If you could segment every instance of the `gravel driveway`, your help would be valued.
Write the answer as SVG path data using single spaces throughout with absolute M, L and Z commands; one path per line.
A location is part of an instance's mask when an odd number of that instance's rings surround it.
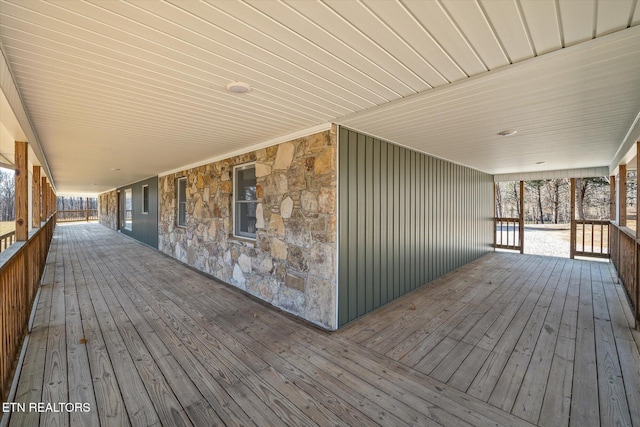
M 544 225 L 525 225 L 525 247 L 524 254 L 530 254 L 563 257 L 570 257 L 570 224 L 546 224 Z

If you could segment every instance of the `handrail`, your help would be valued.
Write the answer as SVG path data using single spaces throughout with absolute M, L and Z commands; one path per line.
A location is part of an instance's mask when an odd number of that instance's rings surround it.
M 30 313 L 32 306 L 44 269 L 45 263 L 56 222 L 55 212 L 41 227 L 31 231 L 28 240 L 16 242 L 0 254 L 0 320 L 0 395 L 4 400 L 7 396 L 19 352 L 24 338 L 27 332 Z
M 615 267 L 619 278 L 626 292 L 633 309 L 634 317 L 636 320 L 636 330 L 640 325 L 640 278 L 638 274 L 638 265 L 640 262 L 640 240 L 637 239 L 636 233 L 626 227 L 622 227 L 612 220 L 610 223 L 610 244 L 611 260 Z
M 85 209 L 81 210 L 58 210 L 58 217 L 57 221 L 60 222 L 85 221 L 98 220 L 98 209 Z
M 5 250 L 14 243 L 15 239 L 15 230 L 4 234 L 0 236 L 0 252 L 4 251 Z

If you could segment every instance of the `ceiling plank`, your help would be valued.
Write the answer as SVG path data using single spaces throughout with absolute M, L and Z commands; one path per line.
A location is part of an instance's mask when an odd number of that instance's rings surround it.
M 498 2 L 494 1 L 481 0 L 480 3 L 497 35 L 509 58 L 512 63 L 518 62 L 536 56 L 528 33 L 529 31 L 525 24 L 516 0 Z
M 556 8 L 556 2 L 553 0 L 521 0 L 520 3 L 524 14 L 524 18 L 532 38 L 537 56 L 539 55 L 563 48 L 560 26 Z

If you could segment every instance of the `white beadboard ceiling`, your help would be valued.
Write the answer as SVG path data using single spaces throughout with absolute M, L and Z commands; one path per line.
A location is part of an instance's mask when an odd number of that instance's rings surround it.
M 331 121 L 449 160 L 494 174 L 615 166 L 640 135 L 640 0 L 324 0 L 320 1 L 62 0 L 0 0 L 0 44 L 34 131 L 39 140 L 59 193 L 96 193 L 177 168 L 242 150 Z M 249 83 L 253 89 L 243 96 L 226 91 L 225 84 L 237 80 Z M 501 137 L 496 134 L 508 128 L 519 131 L 514 137 Z

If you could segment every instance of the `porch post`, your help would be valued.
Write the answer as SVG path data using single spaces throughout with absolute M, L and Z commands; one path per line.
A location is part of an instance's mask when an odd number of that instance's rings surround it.
M 640 160 L 637 155 L 640 155 L 640 141 L 636 141 L 636 217 L 636 242 L 635 247 L 636 255 L 635 259 L 636 265 L 635 279 L 636 281 L 635 285 L 636 289 L 636 330 L 640 329 L 640 240 L 640 232 L 638 229 L 640 225 L 640 215 L 638 215 L 638 197 L 640 193 L 638 186 L 639 177 L 638 172 L 640 172 Z M 626 203 L 626 196 L 625 201 Z
M 523 254 L 524 252 L 524 181 L 520 181 L 520 212 L 519 225 L 520 253 Z
M 33 185 L 32 196 L 32 203 L 33 213 L 32 211 L 33 219 L 33 227 L 39 228 L 41 225 L 40 217 L 41 219 L 40 211 L 41 207 L 40 206 L 40 187 L 41 179 L 40 175 L 41 171 L 41 166 L 33 166 L 33 180 L 32 187 Z
M 626 226 L 626 195 L 627 173 L 627 169 L 626 165 L 619 165 L 619 173 L 618 194 L 617 192 L 618 200 L 618 225 L 621 227 Z
M 49 217 L 52 213 L 53 214 L 55 208 L 54 207 L 52 193 L 52 188 L 50 183 L 48 183 L 47 190 L 47 196 L 49 200 Z
M 495 181 L 494 184 L 494 211 L 493 209 L 494 217 L 494 226 L 493 230 L 494 244 L 494 251 L 496 250 L 497 240 L 497 199 L 498 185 Z
M 613 176 L 610 176 L 610 218 L 613 222 L 617 220 L 616 213 L 616 179 L 615 175 L 611 175 Z
M 41 189 L 40 187 L 41 193 L 42 204 L 41 211 L 41 221 L 46 221 L 46 220 L 48 216 L 47 212 L 48 208 L 47 197 L 47 180 L 45 176 L 42 176 L 41 179 Z
M 20 141 L 15 141 L 15 223 L 15 233 L 16 241 L 26 241 L 28 238 L 28 220 L 29 216 L 28 197 L 28 168 L 27 150 L 28 146 L 26 142 Z
M 570 228 L 570 259 L 574 259 L 576 250 L 576 241 L 577 235 L 575 213 L 576 208 L 575 204 L 576 186 L 576 182 L 575 178 L 570 178 L 570 221 L 571 219 Z
M 49 216 L 53 214 L 54 213 L 56 208 L 55 204 L 55 200 L 53 196 L 53 191 L 52 187 L 50 183 L 47 184 L 48 192 L 47 192 L 49 200 Z

